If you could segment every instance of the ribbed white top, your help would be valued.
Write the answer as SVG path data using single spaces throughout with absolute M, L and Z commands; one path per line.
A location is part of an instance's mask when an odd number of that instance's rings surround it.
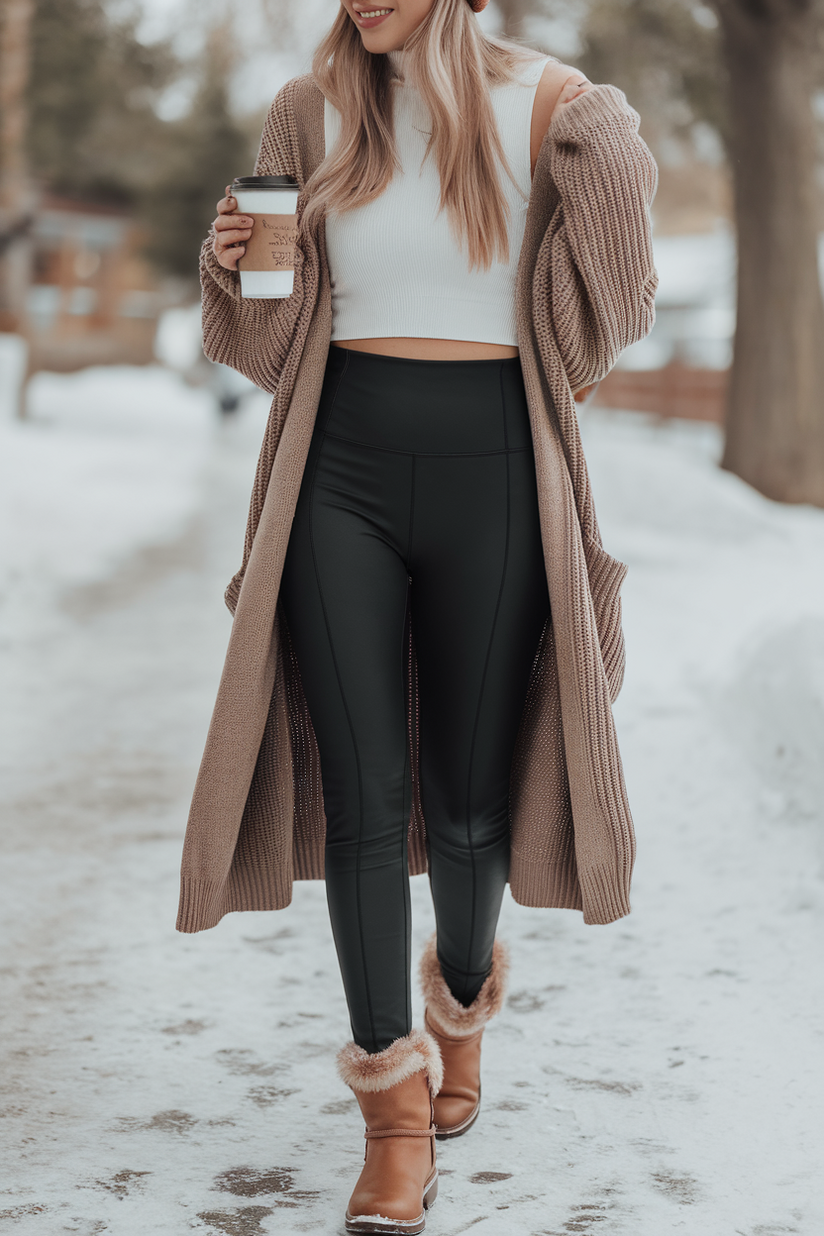
M 326 223 L 326 244 L 332 284 L 333 340 L 391 337 L 441 338 L 517 345 L 515 314 L 515 281 L 531 184 L 530 129 L 535 92 L 547 61 L 543 58 L 525 62 L 517 82 L 492 89 L 492 101 L 501 138 L 517 187 L 502 170 L 501 186 L 510 208 L 508 263 L 494 262 L 489 270 L 470 270 L 466 247 L 458 244 L 450 228 L 446 211 L 439 212 L 440 182 L 433 157 L 423 161 L 430 130 L 428 112 L 418 91 L 401 81 L 395 85 L 395 136 L 401 167 L 379 198 L 350 212 L 329 214 Z M 340 134 L 341 114 L 326 100 L 324 118 L 327 153 Z M 404 53 L 389 53 L 397 70 L 402 75 Z

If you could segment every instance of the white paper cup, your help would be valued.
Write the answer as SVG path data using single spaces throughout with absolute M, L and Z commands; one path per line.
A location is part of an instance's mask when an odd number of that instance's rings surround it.
M 251 238 L 246 244 L 246 251 L 238 263 L 241 282 L 241 295 L 245 298 L 286 298 L 293 292 L 296 236 L 295 217 L 299 190 L 295 179 L 287 176 L 237 177 L 232 186 L 232 193 L 238 202 L 237 212 L 252 217 L 254 221 Z

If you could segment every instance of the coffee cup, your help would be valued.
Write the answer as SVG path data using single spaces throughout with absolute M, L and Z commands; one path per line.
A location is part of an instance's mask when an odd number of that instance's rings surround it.
M 254 220 L 251 237 L 246 243 L 244 256 L 238 262 L 241 284 L 241 295 L 245 298 L 287 298 L 293 291 L 297 231 L 296 214 L 299 187 L 296 178 L 286 175 L 236 177 L 231 191 L 238 204 L 238 211 Z

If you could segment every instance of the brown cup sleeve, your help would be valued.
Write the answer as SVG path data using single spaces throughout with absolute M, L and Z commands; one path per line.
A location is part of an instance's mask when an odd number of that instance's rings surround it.
M 297 235 L 296 215 L 292 214 L 249 214 L 254 221 L 251 238 L 246 243 L 246 251 L 238 263 L 238 269 L 245 271 L 293 271 L 295 266 L 295 251 Z

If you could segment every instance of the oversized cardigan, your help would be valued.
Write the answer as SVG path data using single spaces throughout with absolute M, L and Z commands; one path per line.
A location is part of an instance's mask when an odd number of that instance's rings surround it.
M 603 378 L 626 347 L 646 335 L 654 322 L 655 275 L 649 209 L 657 183 L 657 166 L 638 132 L 639 117 L 618 88 L 600 84 L 557 111 L 544 138 L 533 179 L 515 288 L 518 338 L 533 438 L 541 530 L 551 610 L 533 665 L 510 774 L 511 893 L 521 904 L 582 909 L 586 923 L 608 923 L 628 913 L 635 842 L 611 707 L 623 681 L 624 653 L 619 592 L 627 568 L 603 550 L 571 393 Z M 193 798 L 184 846 L 178 928 L 184 932 L 210 928 L 228 911 L 282 908 L 290 902 L 293 878 L 323 878 L 325 822 L 318 750 L 278 594 L 284 559 L 321 391 L 331 336 L 331 290 L 322 223 L 304 228 L 305 183 L 324 157 L 324 98 L 311 75 L 291 80 L 276 97 L 265 125 L 255 173 L 294 175 L 300 187 L 295 292 L 283 300 L 243 300 L 238 275 L 218 265 L 208 238 L 202 252 L 203 333 L 206 356 L 240 370 L 273 397 L 253 488 L 242 567 L 227 587 L 226 600 L 234 615 L 225 664 Z M 425 822 L 417 789 L 416 671 L 413 629 L 408 647 L 409 731 L 414 776 L 408 847 L 411 873 L 426 871 Z

